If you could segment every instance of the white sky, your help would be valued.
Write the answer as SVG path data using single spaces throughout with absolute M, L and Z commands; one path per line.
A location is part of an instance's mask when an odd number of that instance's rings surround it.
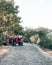
M 23 21 L 21 24 L 23 27 L 29 27 L 33 28 L 42 27 L 40 26 L 45 27 L 51 29 L 52 27 L 52 0 L 15 0 L 16 5 L 19 5 L 19 12 L 20 10 L 19 16 L 21 16 Z

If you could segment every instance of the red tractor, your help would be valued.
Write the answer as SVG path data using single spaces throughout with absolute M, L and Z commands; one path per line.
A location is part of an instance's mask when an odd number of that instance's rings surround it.
M 17 36 L 13 36 L 9 38 L 9 41 L 10 45 L 15 46 L 16 46 L 17 43 L 19 46 L 23 46 L 22 37 L 23 36 L 19 36 L 15 35 Z

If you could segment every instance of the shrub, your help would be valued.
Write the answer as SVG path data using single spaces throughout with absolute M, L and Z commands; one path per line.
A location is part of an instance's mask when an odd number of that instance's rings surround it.
M 27 42 L 28 43 L 29 42 L 29 38 L 25 37 L 23 40 L 23 42 Z
M 2 43 L 0 43 L 0 46 L 2 46 Z
M 52 49 L 52 40 L 48 39 L 41 39 L 40 43 L 38 44 L 42 47 L 45 48 Z

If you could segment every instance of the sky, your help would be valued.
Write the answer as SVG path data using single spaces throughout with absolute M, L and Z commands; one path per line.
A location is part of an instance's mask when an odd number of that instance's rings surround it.
M 43 27 L 47 28 L 52 29 L 52 0 L 15 0 L 15 4 L 19 6 L 19 11 L 20 11 L 18 15 L 23 18 L 21 20 L 24 22 L 21 22 L 21 24 L 25 29 L 25 27 L 29 27 L 34 28 Z

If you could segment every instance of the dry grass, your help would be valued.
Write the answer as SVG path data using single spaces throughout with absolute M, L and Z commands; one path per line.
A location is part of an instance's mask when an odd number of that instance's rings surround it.
M 49 55 L 52 56 L 52 50 L 46 49 L 43 50 Z
M 11 48 L 11 46 L 0 46 L 0 57 L 2 57 L 8 53 Z

